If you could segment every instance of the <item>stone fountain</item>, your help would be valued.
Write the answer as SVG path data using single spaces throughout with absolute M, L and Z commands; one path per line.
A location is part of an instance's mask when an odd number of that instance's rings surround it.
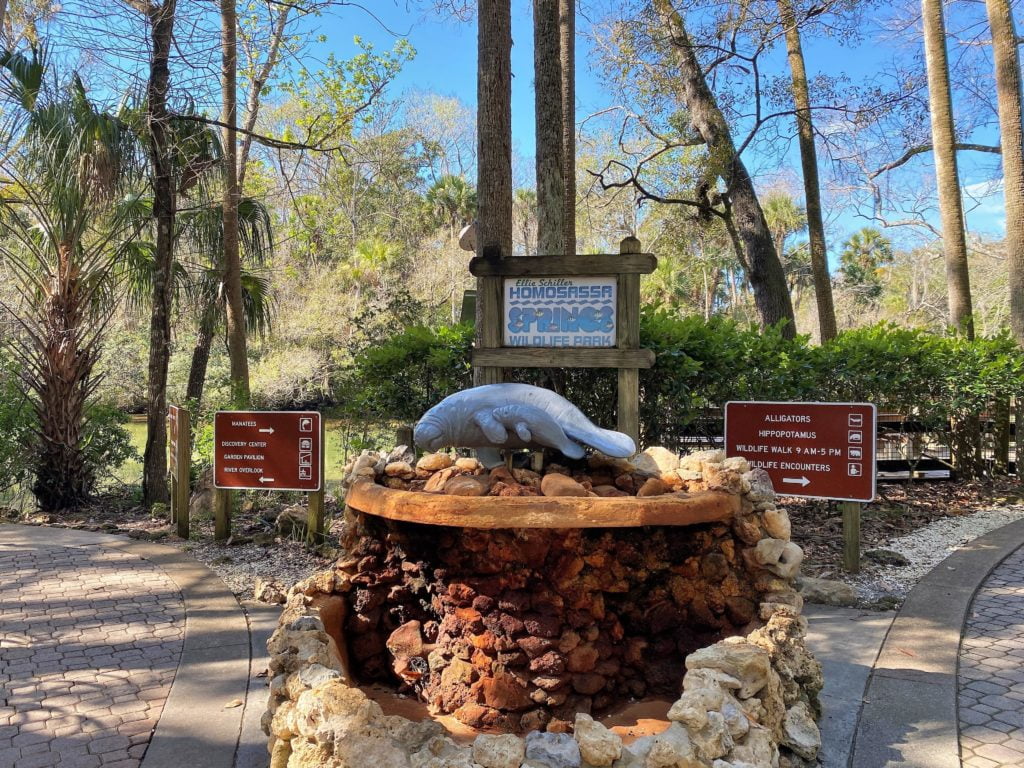
M 819 741 L 815 722 L 821 668 L 803 646 L 802 600 L 792 586 L 802 558 L 766 474 L 716 450 L 680 457 L 656 447 L 636 455 L 629 437 L 598 428 L 562 397 L 522 385 L 493 385 L 461 393 L 429 411 L 416 429 L 417 440 L 433 451 L 417 459 L 403 446 L 388 455 L 363 453 L 347 471 L 345 557 L 333 568 L 293 587 L 272 643 L 271 705 L 264 720 L 276 766 L 357 765 L 506 768 L 582 766 L 721 768 L 813 764 Z M 545 450 L 544 462 L 521 467 L 515 449 Z M 436 451 L 448 445 L 477 447 L 480 459 Z

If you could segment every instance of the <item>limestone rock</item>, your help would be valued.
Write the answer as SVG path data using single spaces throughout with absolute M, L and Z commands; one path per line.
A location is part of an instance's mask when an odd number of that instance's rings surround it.
M 261 578 L 257 577 L 254 582 L 254 599 L 260 602 L 274 604 L 282 604 L 286 602 L 286 596 L 284 587 L 279 582 L 273 581 L 266 581 Z
M 727 457 L 722 463 L 723 469 L 730 470 L 741 474 L 742 475 L 750 471 L 750 466 L 748 461 L 745 457 Z
M 742 685 L 738 679 L 718 669 L 712 668 L 695 668 L 687 671 L 684 677 L 683 684 L 684 691 L 692 690 L 700 688 L 711 688 L 718 687 L 731 691 L 738 691 Z
M 589 495 L 587 489 L 582 485 L 574 480 L 570 477 L 557 473 L 549 473 L 542 478 L 541 485 L 541 491 L 544 496 L 553 497 L 581 497 Z
M 294 505 L 286 508 L 278 515 L 276 522 L 278 534 L 285 538 L 304 539 L 308 525 L 308 509 L 302 505 Z
M 668 729 L 656 735 L 646 756 L 644 764 L 645 768 L 706 768 L 706 764 L 697 756 L 695 748 L 685 728 L 678 723 L 673 722 Z
M 764 727 L 752 724 L 750 730 L 743 742 L 734 746 L 729 755 L 729 759 L 734 766 L 738 763 L 745 763 L 762 768 L 772 768 L 778 765 L 779 756 L 778 751 L 769 731 Z
M 743 475 L 743 478 L 750 484 L 750 489 L 747 493 L 747 498 L 754 503 L 775 501 L 776 495 L 770 477 L 765 470 L 757 468 Z
M 483 468 L 482 464 L 476 457 L 460 457 L 455 460 L 455 466 L 462 471 L 470 472 L 474 472 Z
M 801 700 L 787 711 L 783 723 L 783 738 L 781 743 L 792 750 L 797 755 L 808 760 L 815 760 L 821 745 L 820 732 L 812 716 L 808 705 Z
M 733 739 L 726 724 L 724 716 L 719 711 L 708 711 L 707 716 L 707 723 L 699 730 L 688 729 L 691 740 L 695 746 L 699 755 L 709 761 L 726 756 L 733 747 Z
M 791 537 L 791 523 L 788 514 L 785 510 L 773 509 L 775 510 L 766 510 L 763 514 L 763 520 L 767 533 L 774 538 L 789 541 Z
M 404 479 L 411 479 L 415 477 L 415 469 L 407 461 L 397 461 L 386 464 L 384 470 L 384 474 L 388 477 Z
M 754 556 L 757 563 L 764 566 L 773 565 L 779 561 L 782 556 L 787 544 L 784 540 L 772 538 L 760 539 L 755 548 Z
M 445 483 L 443 491 L 446 495 L 475 497 L 487 495 L 490 488 L 490 484 L 487 478 L 482 476 L 468 475 L 458 475 L 450 479 Z
M 800 592 L 805 602 L 835 606 L 855 606 L 858 601 L 857 593 L 853 587 L 842 582 L 831 580 L 815 578 L 805 576 L 800 579 L 799 586 Z
M 431 454 L 426 454 L 420 458 L 416 465 L 416 469 L 421 471 L 432 472 L 442 470 L 451 467 L 454 463 L 452 459 L 448 454 L 442 453 L 433 453 Z
M 582 758 L 587 764 L 596 768 L 604 768 L 620 758 L 622 753 L 622 741 L 620 736 L 594 720 L 588 715 L 581 713 L 576 715 L 574 730 L 574 737 L 579 747 Z
M 525 756 L 525 746 L 523 740 L 514 734 L 503 734 L 499 735 L 481 734 L 475 739 L 472 749 L 473 759 L 483 768 L 519 768 Z
M 566 733 L 557 733 L 532 731 L 525 738 L 525 758 L 548 768 L 581 768 L 581 756 L 580 747 L 572 736 Z
M 676 470 L 680 464 L 679 456 L 666 448 L 654 446 L 646 449 L 634 457 L 632 461 L 637 470 L 657 476 Z
M 798 545 L 790 541 L 785 543 L 780 557 L 774 564 L 767 566 L 767 569 L 781 578 L 789 580 L 794 579 L 798 573 L 804 557 L 802 548 Z M 770 541 L 779 541 L 777 538 Z
M 720 711 L 724 719 L 727 728 L 734 741 L 740 739 L 746 735 L 750 727 L 750 722 L 739 702 L 732 695 L 725 695 Z
M 722 689 L 717 686 L 712 687 L 694 688 L 685 691 L 675 703 L 670 708 L 667 716 L 670 721 L 681 722 L 690 730 L 698 730 L 707 726 L 709 710 L 716 710 L 720 708 L 723 702 L 724 696 Z
M 726 640 L 696 651 L 687 656 L 685 664 L 688 670 L 706 668 L 717 669 L 739 680 L 741 684 L 738 695 L 742 699 L 750 698 L 767 684 L 771 668 L 768 654 L 764 649 L 742 640 L 734 642 Z
M 683 470 L 688 470 L 701 472 L 704 464 L 721 464 L 725 459 L 725 454 L 723 450 L 719 449 L 715 449 L 691 453 L 691 454 L 681 457 L 679 468 Z

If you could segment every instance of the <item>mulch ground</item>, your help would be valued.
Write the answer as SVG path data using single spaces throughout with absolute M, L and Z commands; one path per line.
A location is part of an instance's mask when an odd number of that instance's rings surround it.
M 907 534 L 941 518 L 970 514 L 983 508 L 1024 501 L 1024 487 L 1011 479 L 1000 479 L 977 482 L 943 481 L 887 482 L 878 484 L 878 500 L 863 506 L 861 516 L 861 546 L 863 551 L 878 547 L 887 540 Z M 792 524 L 792 538 L 804 548 L 805 562 L 818 566 L 840 568 L 842 559 L 842 515 L 840 503 L 810 499 L 782 498 L 779 503 L 789 511 Z

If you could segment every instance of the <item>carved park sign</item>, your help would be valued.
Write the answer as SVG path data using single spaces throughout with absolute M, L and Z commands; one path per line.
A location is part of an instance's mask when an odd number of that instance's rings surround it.
M 875 495 L 875 465 L 876 409 L 873 404 L 858 403 L 728 402 L 725 408 L 725 448 L 727 456 L 744 456 L 752 467 L 763 469 L 769 474 L 777 494 L 856 502 L 871 502 Z
M 316 412 L 222 411 L 215 414 L 214 429 L 214 485 L 222 489 L 262 489 L 316 492 L 322 488 L 322 442 L 321 415 Z
M 553 276 L 549 277 L 510 277 L 503 280 L 503 343 L 509 347 L 616 347 L 617 277 Z

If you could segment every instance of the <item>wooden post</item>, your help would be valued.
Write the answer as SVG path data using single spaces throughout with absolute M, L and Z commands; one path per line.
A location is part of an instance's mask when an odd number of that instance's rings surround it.
M 396 429 L 395 446 L 399 446 L 404 445 L 411 449 L 415 450 L 414 443 L 413 428 L 409 426 L 401 426 Z
M 860 523 L 862 504 L 858 502 L 842 502 L 841 506 L 843 521 L 843 569 L 851 573 L 860 573 Z
M 225 541 L 231 536 L 231 509 L 233 501 L 233 491 L 219 488 L 214 490 L 213 502 L 215 521 L 215 541 Z
M 621 274 L 618 279 L 617 304 L 617 348 L 622 349 L 639 349 L 640 343 L 639 332 L 640 274 Z M 639 370 L 635 368 L 619 368 L 617 378 L 617 429 L 633 438 L 639 449 Z M 637 254 L 641 252 L 640 242 L 637 238 L 630 236 L 623 239 L 620 244 L 620 254 Z
M 480 343 L 483 348 L 500 348 L 503 343 L 502 323 L 503 305 L 503 278 L 499 276 L 479 276 L 477 299 L 481 321 L 479 332 Z M 474 369 L 474 385 L 501 383 L 504 379 L 502 367 L 487 366 Z M 502 255 L 498 247 L 485 247 L 482 256 L 489 261 L 501 261 Z
M 318 491 L 308 493 L 307 534 L 307 542 L 310 546 L 314 546 L 322 542 L 324 537 L 325 509 L 325 488 L 326 484 L 325 469 L 326 442 L 325 419 L 321 417 L 320 422 L 320 487 Z
M 178 408 L 177 415 L 176 465 L 172 480 L 172 493 L 171 497 L 172 513 L 172 521 L 176 523 L 177 534 L 180 538 L 188 539 L 190 532 L 189 504 L 190 498 L 191 427 L 189 411 L 183 408 Z

